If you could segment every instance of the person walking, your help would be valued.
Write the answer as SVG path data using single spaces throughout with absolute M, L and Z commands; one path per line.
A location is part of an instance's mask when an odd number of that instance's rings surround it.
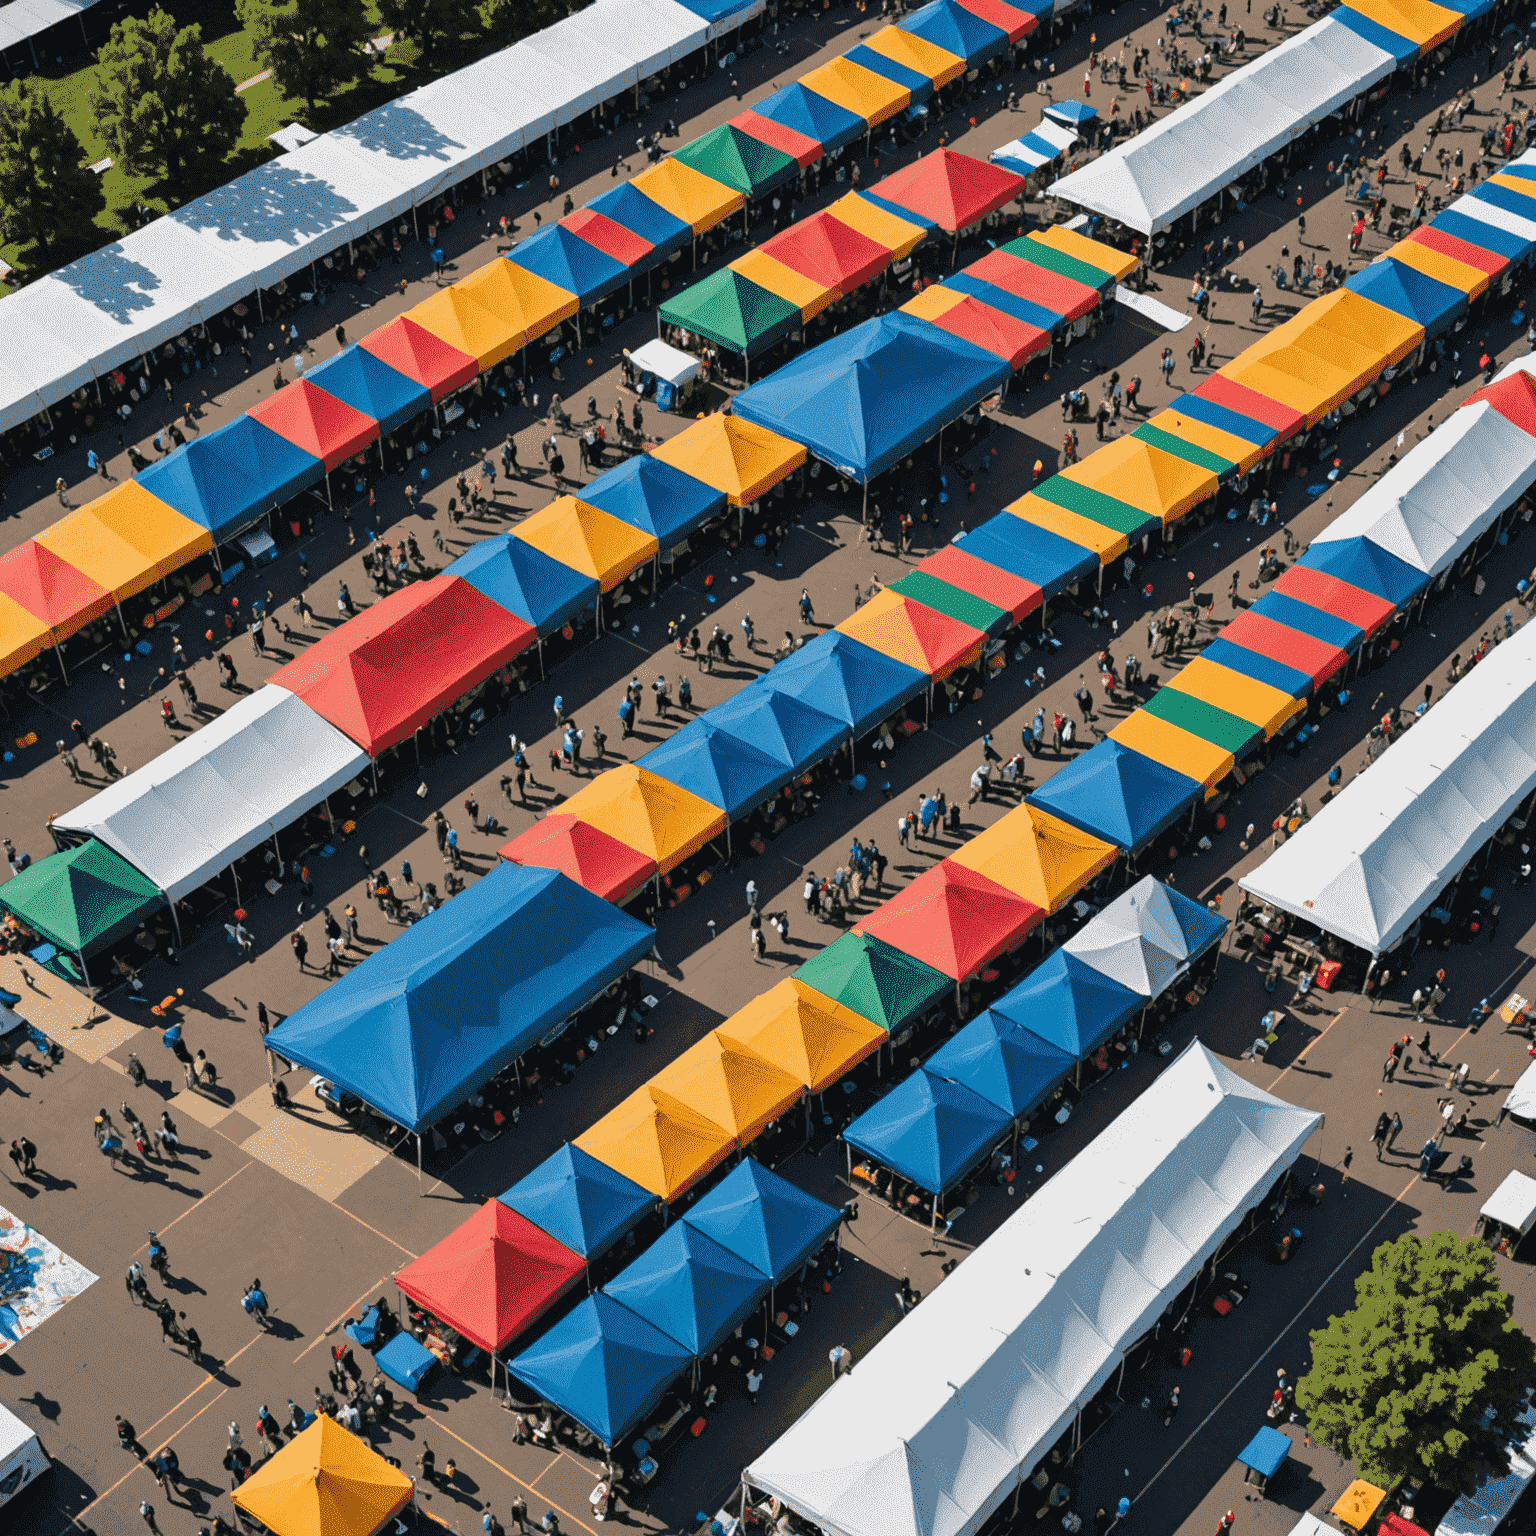
M 1383 1110 L 1379 1115 L 1371 1137 L 1372 1142 L 1376 1149 L 1377 1162 L 1383 1161 L 1383 1151 L 1386 1138 L 1390 1129 L 1391 1121 L 1390 1116 Z
M 163 1536 L 157 1523 L 154 1506 L 144 1499 L 139 1506 L 140 1516 L 153 1536 Z
M 1394 1111 L 1392 1115 L 1388 1132 L 1385 1141 L 1385 1150 L 1391 1151 L 1397 1138 L 1401 1132 L 1403 1124 L 1399 1113 Z
M 758 1402 L 758 1397 L 762 1384 L 762 1376 L 755 1362 L 749 1368 L 746 1374 L 746 1388 L 750 1403 L 755 1407 Z
M 523 1496 L 519 1495 L 513 1499 L 509 1511 L 510 1517 L 517 1526 L 519 1533 L 526 1533 L 528 1526 L 527 1506 Z

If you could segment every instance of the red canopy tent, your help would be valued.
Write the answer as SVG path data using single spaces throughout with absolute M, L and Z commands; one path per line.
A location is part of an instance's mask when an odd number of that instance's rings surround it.
M 1348 656 L 1342 649 L 1251 611 L 1245 611 L 1228 623 L 1220 636 L 1258 654 L 1268 656 L 1311 677 L 1315 685 L 1319 685 L 1345 664 Z
M 556 869 L 605 900 L 620 901 L 639 889 L 658 869 L 653 859 L 571 814 L 547 815 L 499 850 L 501 857 L 528 866 Z
M 949 334 L 970 342 L 1008 362 L 1016 370 L 1031 358 L 1050 347 L 1050 336 L 1048 332 L 988 305 L 968 294 L 962 301 L 939 315 L 927 317 L 930 323 Z
M 945 148 L 925 156 L 885 178 L 870 190 L 876 197 L 910 210 L 954 235 L 1018 197 L 1026 187 L 1025 178 L 1003 168 Z
M 453 1232 L 395 1276 L 399 1290 L 488 1353 L 501 1350 L 577 1283 L 586 1261 L 500 1201 L 492 1199 Z
M 1485 400 L 1491 407 L 1527 433 L 1536 436 L 1536 377 L 1521 371 L 1475 392 L 1464 404 L 1469 405 L 1476 401 Z
M 822 145 L 809 136 L 750 110 L 730 120 L 730 125 L 753 138 L 795 159 L 800 168 L 804 169 L 824 153 Z
M 1304 413 L 1216 373 L 1205 378 L 1193 392 L 1197 396 L 1275 429 L 1279 436 L 1265 447 L 1268 452 L 1306 427 L 1306 417 Z
M 948 543 L 924 560 L 918 568 L 924 572 L 972 594 L 995 607 L 1007 610 L 1015 624 L 1043 603 L 1043 589 L 1034 583 L 967 553 L 958 544 Z
M 999 249 L 991 252 L 965 269 L 970 276 L 992 284 L 1015 296 L 1035 303 L 1070 320 L 1075 320 L 1095 308 L 1099 302 L 1098 290 L 1054 271 L 1027 261 Z
M 473 381 L 477 373 L 476 359 L 441 340 L 407 317 L 401 316 L 363 339 L 359 344 L 400 373 L 430 389 L 434 402 Z
M 651 242 L 607 216 L 583 207 L 562 219 L 560 223 L 574 234 L 628 268 L 649 256 L 655 248 Z
M 1019 944 L 1047 915 L 1038 907 L 978 873 L 947 860 L 925 872 L 858 925 L 853 932 L 871 935 L 959 981 L 975 974 L 996 957 Z
M 888 248 L 823 211 L 766 241 L 760 249 L 792 270 L 826 286 L 846 293 L 876 278 L 890 263 L 893 255 Z
M 30 539 L 0 558 L 0 590 L 52 631 L 53 642 L 59 643 L 114 606 L 113 594 L 46 547 Z
M 1038 16 L 998 0 L 957 0 L 962 7 L 1007 33 L 1010 43 L 1016 43 L 1024 36 L 1035 30 L 1038 25 Z
M 304 378 L 282 389 L 249 410 L 249 416 L 323 462 L 327 471 L 332 471 L 379 437 L 378 422 Z
M 330 633 L 268 680 L 293 692 L 375 758 L 404 739 L 536 641 L 535 629 L 458 577 L 443 575 L 397 590 Z
M 1345 620 L 1363 630 L 1368 638 L 1397 611 L 1389 600 L 1311 567 L 1296 565 L 1287 569 L 1273 584 L 1274 590 Z

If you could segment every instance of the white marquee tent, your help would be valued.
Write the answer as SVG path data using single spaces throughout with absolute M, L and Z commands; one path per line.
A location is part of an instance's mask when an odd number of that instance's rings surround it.
M 1473 856 L 1536 788 L 1536 624 L 1528 624 L 1497 648 L 1442 698 L 1439 704 L 1240 884 L 1246 892 L 1375 954 L 1389 950 L 1430 906 Z
M 1196 1041 L 1060 1173 L 1053 1178 L 745 1471 L 744 1479 L 834 1536 L 971 1536 L 1004 1504 L 1176 1296 L 1270 1189 L 1322 1118 L 1253 1087 L 1221 1065 Z
M 174 902 L 189 894 L 364 770 L 370 761 L 360 748 L 286 689 L 266 686 L 245 697 L 206 726 L 53 822 L 62 830 L 91 834 L 133 864 Z
M 1148 235 L 1164 230 L 1396 69 L 1395 58 L 1332 18 L 1325 18 L 1240 68 L 1184 106 L 1051 186 L 1051 194 Z
M 63 22 L 74 20 L 79 21 L 86 41 L 81 13 L 90 8 L 97 0 L 14 0 L 0 7 L 0 51 L 27 43 L 30 49 L 31 40 Z M 37 53 L 31 49 L 34 61 Z

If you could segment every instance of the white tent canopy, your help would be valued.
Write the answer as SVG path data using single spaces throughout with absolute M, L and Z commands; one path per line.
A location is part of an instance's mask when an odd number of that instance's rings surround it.
M 15 0 L 0 6 L 0 50 L 26 43 L 64 21 L 77 20 L 97 0 Z
M 1536 624 L 1529 624 L 1495 650 L 1443 697 L 1434 711 L 1409 730 L 1302 829 L 1239 883 L 1246 892 L 1377 955 L 1393 946 L 1536 787 Z
M 146 765 L 54 820 L 59 829 L 92 834 L 131 863 L 175 902 L 198 888 L 365 769 L 369 759 L 354 743 L 286 689 L 267 686 L 247 696 L 210 723 Z
M 1281 43 L 1139 134 L 1052 185 L 1052 194 L 1147 235 L 1164 230 L 1397 68 L 1393 56 L 1329 17 Z
M 1486 1219 L 1498 1222 L 1522 1234 L 1526 1233 L 1536 1221 L 1536 1179 L 1518 1170 L 1512 1170 L 1482 1207 L 1479 1214 Z
M 1536 1064 L 1531 1064 L 1508 1092 L 1503 1105 L 1504 1113 L 1525 1120 L 1536 1120 Z
M 1150 875 L 1115 899 L 1063 947 L 1067 952 L 1141 996 L 1155 999 L 1187 966 L 1191 952 L 1165 887 Z
M 634 351 L 630 357 L 630 363 L 642 373 L 648 373 L 675 386 L 681 386 L 697 376 L 703 370 L 700 361 L 690 354 L 682 351 L 656 337 Z
M 1322 1118 L 1253 1087 L 1221 1065 L 1197 1042 L 1060 1173 L 1053 1178 L 745 1471 L 745 1482 L 776 1497 L 831 1536 L 972 1536 L 1009 1497 L 1218 1247 L 1266 1195 Z
M 1501 1527 L 1536 1475 L 1536 1404 L 1528 1406 L 1518 1419 L 1528 1436 L 1521 1445 L 1511 1449 L 1509 1473 L 1504 1477 L 1486 1479 L 1472 1495 L 1459 1497 L 1436 1528 L 1435 1536 L 1490 1536 Z

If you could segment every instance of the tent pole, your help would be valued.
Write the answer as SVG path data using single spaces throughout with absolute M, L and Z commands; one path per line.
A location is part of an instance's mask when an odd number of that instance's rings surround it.
M 417 1163 L 418 1173 L 418 1182 L 419 1190 L 422 1183 L 423 1176 L 422 1171 L 422 1140 L 419 1132 L 416 1136 Z
M 181 934 L 179 924 L 179 918 L 176 902 L 172 901 L 170 904 L 170 908 L 173 920 L 173 926 L 176 932 L 178 947 L 180 947 L 182 942 Z
M 243 906 L 243 899 L 241 896 L 239 885 L 238 874 L 235 864 L 231 864 L 230 871 L 234 885 L 237 906 Z
M 262 291 L 258 285 L 255 294 L 258 305 L 258 314 L 260 322 L 264 324 L 264 308 L 262 302 Z
M 540 678 L 541 682 L 546 680 L 546 675 L 544 658 L 542 637 L 537 637 L 537 646 L 540 669 Z
M 68 686 L 70 679 L 64 661 L 60 644 L 55 641 L 54 648 L 61 671 L 65 685 Z
M 378 788 L 377 761 L 373 760 L 370 765 L 371 766 L 374 794 L 376 798 L 378 794 Z
M 130 639 L 125 617 L 123 614 L 120 603 L 114 597 L 114 606 L 116 610 L 125 639 L 126 640 Z
M 938 1206 L 940 1197 L 936 1192 L 933 1197 L 930 1229 L 931 1233 L 936 1232 Z
M 91 987 L 88 971 L 84 957 L 83 950 L 76 951 L 77 958 L 81 969 L 82 979 L 88 990 Z
M 384 457 L 383 438 L 382 433 L 377 440 L 378 450 L 381 472 L 387 472 Z
M 733 858 L 733 852 L 731 830 L 731 824 L 727 823 L 726 836 L 728 858 Z
M 851 1183 L 852 1168 L 851 1151 L 852 1153 L 851 1144 L 845 1140 L 845 1149 L 848 1177 Z

